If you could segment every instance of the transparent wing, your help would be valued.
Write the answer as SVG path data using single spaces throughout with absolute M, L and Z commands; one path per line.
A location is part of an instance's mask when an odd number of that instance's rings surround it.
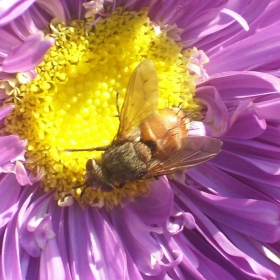
M 215 156 L 221 151 L 222 141 L 214 138 L 203 136 L 189 136 L 181 139 L 181 148 L 167 155 L 165 159 L 160 161 L 156 159 L 151 162 L 148 168 L 148 173 L 146 178 L 151 177 L 170 174 L 195 166 L 209 160 Z
M 120 123 L 117 138 L 119 140 L 128 138 L 128 135 L 133 132 L 133 130 L 139 126 L 142 121 L 151 115 L 157 112 L 158 104 L 158 80 L 155 68 L 151 60 L 143 60 L 134 71 L 131 77 L 129 82 L 125 99 L 121 110 L 120 117 Z

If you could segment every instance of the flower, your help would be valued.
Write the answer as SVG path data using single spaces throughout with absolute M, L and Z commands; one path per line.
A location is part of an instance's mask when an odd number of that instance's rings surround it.
M 0 15 L 1 49 L 0 73 L 1 120 L 0 155 L 1 225 L 1 279 L 166 279 L 277 279 L 280 274 L 279 263 L 279 160 L 280 110 L 279 50 L 280 46 L 279 29 L 279 1 L 258 0 L 246 1 L 168 1 L 91 1 L 83 4 L 79 1 L 16 1 L 4 4 Z M 120 90 L 120 103 L 124 99 L 127 83 L 132 72 L 140 61 L 147 58 L 153 60 L 159 79 L 160 109 L 174 104 L 186 107 L 193 118 L 191 133 L 219 138 L 223 141 L 222 151 L 212 160 L 185 171 L 170 178 L 164 176 L 152 182 L 142 182 L 106 193 L 90 188 L 81 199 L 81 189 L 72 190 L 74 185 L 82 183 L 86 159 L 98 157 L 97 153 L 73 154 L 64 150 L 91 146 L 94 134 L 94 145 L 108 145 L 116 133 L 118 126 L 115 102 L 116 91 Z

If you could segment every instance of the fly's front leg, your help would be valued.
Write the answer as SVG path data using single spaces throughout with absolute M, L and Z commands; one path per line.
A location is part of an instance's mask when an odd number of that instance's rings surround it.
M 106 151 L 108 147 L 109 146 L 105 146 L 101 147 L 88 148 L 84 149 L 66 149 L 63 151 L 73 152 L 88 151 Z
M 118 114 L 117 116 L 119 119 L 120 121 L 120 115 L 119 102 L 119 98 L 120 92 L 121 91 L 117 90 L 116 95 L 116 106 Z

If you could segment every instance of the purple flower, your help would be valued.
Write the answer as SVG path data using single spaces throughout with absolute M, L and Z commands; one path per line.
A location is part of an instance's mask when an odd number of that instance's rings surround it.
M 1 4 L 0 15 L 0 70 L 0 126 L 1 254 L 0 279 L 278 279 L 280 275 L 279 245 L 280 181 L 280 78 L 280 20 L 278 13 L 280 2 L 271 0 L 203 1 L 170 0 L 166 1 L 87 1 L 21 1 Z M 82 199 L 73 187 L 82 182 L 86 159 L 96 157 L 92 152 L 72 155 L 64 149 L 108 145 L 116 133 L 117 123 L 114 93 L 119 90 L 122 103 L 128 79 L 137 63 L 146 58 L 153 59 L 159 77 L 160 107 L 166 106 L 166 100 L 178 104 L 182 101 L 194 117 L 193 126 L 199 128 L 190 132 L 217 138 L 223 141 L 222 152 L 209 161 L 169 178 L 163 176 L 158 180 L 105 194 L 92 189 Z

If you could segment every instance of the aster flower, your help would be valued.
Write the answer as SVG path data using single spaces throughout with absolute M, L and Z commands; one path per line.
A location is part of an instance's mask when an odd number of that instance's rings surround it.
M 82 1 L 17 1 L 3 4 L 0 15 L 1 53 L 0 67 L 1 129 L 0 145 L 1 235 L 1 279 L 256 279 L 278 279 L 280 274 L 279 247 L 280 230 L 279 225 L 280 102 L 279 57 L 280 42 L 279 33 L 279 1 L 256 0 L 248 1 L 113 1 L 92 1 L 81 4 Z M 224 141 L 221 153 L 211 160 L 169 178 L 163 176 L 158 180 L 146 182 L 138 181 L 133 185 L 107 193 L 91 188 L 81 197 L 81 189 L 72 187 L 83 183 L 86 159 L 99 157 L 96 152 L 70 153 L 65 149 L 86 148 L 109 145 L 116 133 L 118 126 L 115 92 L 120 91 L 120 103 L 124 99 L 129 78 L 139 62 L 147 58 L 153 60 L 159 80 L 159 108 L 181 104 L 193 117 L 191 134 L 215 137 Z

